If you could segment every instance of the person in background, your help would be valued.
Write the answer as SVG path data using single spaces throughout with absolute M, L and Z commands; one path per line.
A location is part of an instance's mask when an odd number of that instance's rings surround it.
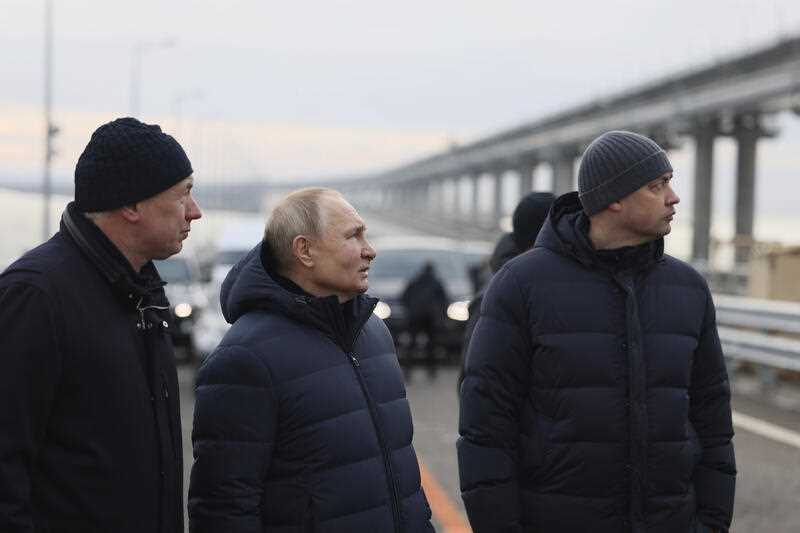
M 492 274 L 496 273 L 507 261 L 533 247 L 537 236 L 546 218 L 555 197 L 551 192 L 531 192 L 522 198 L 517 205 L 512 216 L 512 231 L 501 236 L 496 245 L 489 263 Z M 469 316 L 465 329 L 465 333 L 461 356 L 461 363 L 458 384 L 459 391 L 464 377 L 467 351 L 473 331 L 480 315 L 480 308 L 484 295 L 483 288 L 470 303 L 468 308 Z
M 0 275 L 0 511 L 0 531 L 7 533 L 45 531 L 52 533 L 104 532 L 125 533 L 173 533 L 183 531 L 182 451 L 178 385 L 173 351 L 167 328 L 169 305 L 152 259 L 164 259 L 179 252 L 193 222 L 202 214 L 191 194 L 194 180 L 191 163 L 178 142 L 158 127 L 124 117 L 98 127 L 80 157 L 75 170 L 75 198 L 62 214 L 60 229 L 50 240 L 25 254 Z
M 732 518 L 736 475 L 729 383 L 716 326 L 714 303 L 705 280 L 690 266 L 664 253 L 664 238 L 669 232 L 679 199 L 671 187 L 673 170 L 664 150 L 647 137 L 629 131 L 611 131 L 595 139 L 584 152 L 579 169 L 579 190 L 556 199 L 532 251 L 511 260 L 492 278 L 468 349 L 466 375 L 462 385 L 458 456 L 462 497 L 474 532 L 645 532 L 660 533 L 728 531 Z
M 378 300 L 367 296 L 369 266 L 377 254 L 366 238 L 366 223 L 340 193 L 331 189 L 313 188 L 292 192 L 274 208 L 267 224 L 264 240 L 233 268 L 224 281 L 221 293 L 222 311 L 232 327 L 198 372 L 193 433 L 194 460 L 189 491 L 190 530 L 194 533 L 252 533 L 266 531 L 304 531 L 392 533 L 432 532 L 431 513 L 420 483 L 420 472 L 412 441 L 413 427 L 401 373 L 390 332 L 373 311 Z
M 408 349 L 410 355 L 423 344 L 422 339 L 422 333 L 425 338 L 424 347 L 426 358 L 426 362 L 430 370 L 435 370 L 436 349 L 439 345 L 439 340 L 446 316 L 448 297 L 445 289 L 435 270 L 434 264 L 428 260 L 422 267 L 418 273 L 410 279 L 401 296 L 401 300 L 405 309 L 411 341 Z

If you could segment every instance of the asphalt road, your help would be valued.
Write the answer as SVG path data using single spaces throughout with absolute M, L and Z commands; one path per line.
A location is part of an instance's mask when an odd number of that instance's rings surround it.
M 457 371 L 452 368 L 441 369 L 433 375 L 423 368 L 416 368 L 406 374 L 408 396 L 411 404 L 415 428 L 415 447 L 426 472 L 426 490 L 435 513 L 437 530 L 449 533 L 468 531 L 459 494 L 455 446 L 457 436 L 458 406 L 456 391 Z M 763 431 L 737 425 L 735 440 L 738 468 L 736 503 L 732 532 L 745 532 L 800 533 L 800 443 L 788 444 L 763 435 Z M 796 406 L 791 403 L 791 390 L 779 398 L 757 391 L 745 378 L 734 383 L 734 408 L 735 412 L 800 434 L 800 403 Z M 192 459 L 190 438 L 194 400 L 193 395 L 194 367 L 183 366 L 178 369 L 181 391 L 186 491 Z

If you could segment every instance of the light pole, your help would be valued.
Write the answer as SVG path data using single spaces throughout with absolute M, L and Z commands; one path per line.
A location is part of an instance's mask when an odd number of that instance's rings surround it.
M 47 240 L 50 236 L 50 209 L 51 187 L 51 164 L 54 151 L 52 144 L 53 138 L 59 130 L 52 122 L 51 110 L 52 106 L 52 53 L 53 43 L 52 0 L 45 0 L 45 30 L 44 63 L 44 86 L 45 144 L 42 193 L 43 207 L 43 227 L 42 232 L 43 240 Z
M 141 41 L 136 43 L 131 50 L 131 66 L 130 89 L 130 113 L 132 117 L 138 117 L 140 106 L 140 96 L 141 76 L 142 60 L 145 53 L 154 50 L 165 49 L 173 47 L 176 43 L 174 39 L 166 39 L 159 41 Z
M 196 89 L 191 91 L 177 94 L 173 97 L 172 101 L 175 124 L 175 136 L 180 139 L 181 133 L 182 119 L 183 103 L 196 100 L 201 100 L 205 98 L 204 92 L 198 89 Z

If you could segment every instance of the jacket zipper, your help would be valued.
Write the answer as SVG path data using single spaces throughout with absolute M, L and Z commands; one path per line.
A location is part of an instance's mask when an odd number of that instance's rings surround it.
M 170 446 L 174 459 L 178 460 L 178 451 L 176 447 L 176 432 L 173 426 L 172 416 L 172 412 L 169 399 L 168 383 L 166 373 L 161 370 L 161 378 L 162 398 L 164 406 L 167 423 L 167 427 L 169 432 L 169 438 Z
M 388 486 L 391 497 L 391 504 L 396 533 L 401 533 L 401 525 L 399 507 L 399 499 L 388 448 L 384 439 L 383 433 L 380 426 L 374 403 L 369 393 L 360 370 L 360 364 L 354 352 L 346 352 L 352 364 L 363 393 L 366 399 L 369 411 L 371 416 L 383 457 Z

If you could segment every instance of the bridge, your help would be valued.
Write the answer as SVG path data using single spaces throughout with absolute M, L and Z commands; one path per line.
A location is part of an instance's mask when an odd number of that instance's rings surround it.
M 558 195 L 575 189 L 578 158 L 589 142 L 599 134 L 610 129 L 629 129 L 650 136 L 668 150 L 680 147 L 688 138 L 694 146 L 694 197 L 691 260 L 704 270 L 709 258 L 715 140 L 720 137 L 732 137 L 737 144 L 735 218 L 736 261 L 739 265 L 747 261 L 753 240 L 757 148 L 759 139 L 779 133 L 769 126 L 769 116 L 789 109 L 800 115 L 800 36 L 705 67 L 682 72 L 518 126 L 379 173 L 323 183 L 342 190 L 360 210 L 376 209 L 422 225 L 427 230 L 453 236 L 496 238 L 499 222 L 506 214 L 503 202 L 505 188 L 515 186 L 517 199 L 533 189 L 533 172 L 541 165 L 550 166 L 552 178 L 549 189 Z M 228 191 L 236 196 L 236 205 L 243 205 L 259 197 L 251 189 L 244 194 Z M 271 184 L 272 193 L 298 187 L 296 183 Z M 482 207 L 487 188 L 491 192 L 488 210 Z

